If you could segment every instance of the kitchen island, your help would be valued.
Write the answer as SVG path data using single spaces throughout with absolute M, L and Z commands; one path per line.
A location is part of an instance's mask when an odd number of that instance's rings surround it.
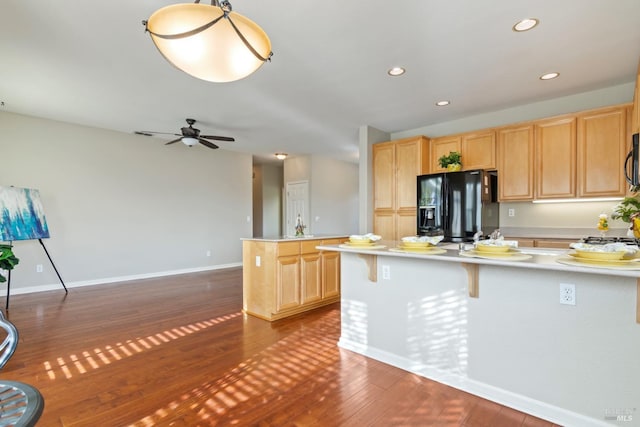
M 310 235 L 298 237 L 288 236 L 248 238 L 243 240 L 243 312 L 270 321 L 286 317 L 339 301 L 340 295 L 340 258 L 338 252 L 318 250 L 316 246 L 338 244 L 347 240 L 345 235 Z
M 640 362 L 640 326 L 638 322 L 638 281 L 640 270 L 633 266 L 612 269 L 586 265 L 571 265 L 558 262 L 569 259 L 565 251 L 543 250 L 523 250 L 517 260 L 476 258 L 463 255 L 456 249 L 447 249 L 435 255 L 397 252 L 395 242 L 384 242 L 386 249 L 360 249 L 342 245 L 318 246 L 323 251 L 333 250 L 341 252 L 341 333 L 339 346 L 565 426 L 640 425 Z M 560 285 L 575 284 L 575 305 L 560 305 Z

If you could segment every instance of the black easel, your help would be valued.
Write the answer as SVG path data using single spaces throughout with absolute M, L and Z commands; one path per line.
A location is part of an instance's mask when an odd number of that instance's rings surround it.
M 68 290 L 65 285 L 63 280 L 58 271 L 42 240 L 40 237 L 38 240 L 45 252 L 50 262 L 66 293 L 68 293 Z M 9 308 L 10 289 L 11 277 L 11 270 L 9 270 L 7 277 L 7 287 L 6 306 L 6 310 L 10 309 Z

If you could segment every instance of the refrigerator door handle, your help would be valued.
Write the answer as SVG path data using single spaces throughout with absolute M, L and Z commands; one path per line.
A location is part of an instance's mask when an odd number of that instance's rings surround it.
M 448 230 L 448 225 L 449 209 L 448 186 L 447 180 L 445 176 L 443 179 L 441 189 L 441 196 L 443 211 L 443 215 L 441 216 L 442 220 L 442 227 L 444 231 Z

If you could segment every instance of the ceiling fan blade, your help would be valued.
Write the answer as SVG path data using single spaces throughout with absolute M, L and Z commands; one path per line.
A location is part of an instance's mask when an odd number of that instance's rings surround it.
M 227 141 L 231 142 L 235 141 L 235 139 L 231 137 L 218 136 L 208 135 L 200 135 L 200 138 L 212 139 L 214 140 L 223 141 Z
M 164 132 L 146 131 L 134 131 L 135 134 L 138 134 L 147 136 L 151 136 L 159 134 L 170 135 L 181 136 L 180 134 L 168 132 Z
M 178 138 L 178 139 L 173 140 L 166 143 L 164 144 L 167 145 L 168 145 L 181 141 L 182 138 Z
M 198 141 L 203 145 L 212 149 L 215 149 L 220 148 L 217 145 L 205 140 L 201 138 L 198 138 Z

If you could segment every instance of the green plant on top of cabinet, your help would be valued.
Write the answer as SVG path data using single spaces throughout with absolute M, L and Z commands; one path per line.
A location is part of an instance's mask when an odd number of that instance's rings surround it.
M 452 152 L 461 152 L 461 137 L 458 135 L 455 136 L 450 136 L 434 138 L 430 141 L 430 156 L 431 160 L 428 173 L 446 172 L 447 170 L 446 164 L 443 168 L 438 160 L 444 156 L 448 156 Z
M 477 131 L 435 138 L 432 139 L 430 143 L 431 160 L 429 173 L 447 172 L 447 168 L 440 163 L 439 159 L 447 155 L 451 152 L 457 152 L 461 154 L 462 158 L 462 170 L 487 169 L 491 170 L 496 168 L 496 132 L 492 129 Z

